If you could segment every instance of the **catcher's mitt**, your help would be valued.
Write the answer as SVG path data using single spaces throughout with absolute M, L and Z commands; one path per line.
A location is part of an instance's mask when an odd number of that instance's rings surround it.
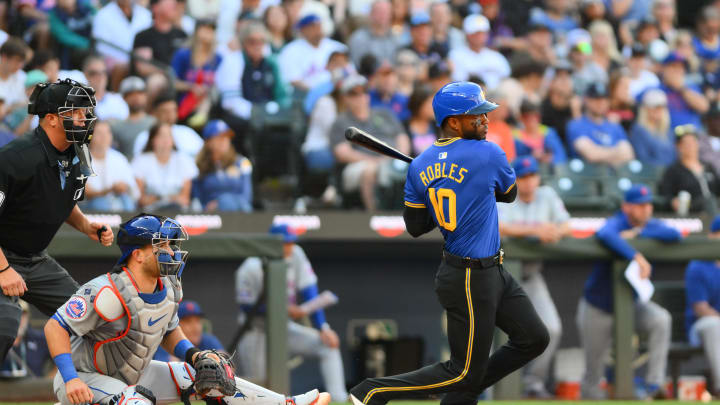
M 198 353 L 195 359 L 193 367 L 196 371 L 194 386 L 196 393 L 204 397 L 208 396 L 215 397 L 219 392 L 223 396 L 230 396 L 235 394 L 236 390 L 234 370 L 229 356 L 225 353 L 214 350 L 205 350 Z

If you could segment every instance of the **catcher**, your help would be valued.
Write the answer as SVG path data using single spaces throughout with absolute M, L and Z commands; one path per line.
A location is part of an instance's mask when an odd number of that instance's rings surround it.
M 150 405 L 182 401 L 189 404 L 190 399 L 211 400 L 215 403 L 258 405 L 328 405 L 331 396 L 314 390 L 299 396 L 286 397 L 236 377 L 226 354 L 214 351 L 200 351 L 189 342 L 178 325 L 178 304 L 182 297 L 181 277 L 187 253 L 180 248 L 187 235 L 184 228 L 171 218 L 141 214 L 121 224 L 117 239 L 122 255 L 112 272 L 98 277 L 83 285 L 51 318 L 45 326 L 45 333 L 51 355 L 59 371 L 54 379 L 54 391 L 61 404 Z M 151 359 L 159 345 L 185 362 L 160 362 Z

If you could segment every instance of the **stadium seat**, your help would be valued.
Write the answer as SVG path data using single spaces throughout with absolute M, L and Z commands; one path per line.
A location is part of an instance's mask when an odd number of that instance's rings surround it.
M 681 372 L 682 363 L 690 360 L 696 356 L 704 354 L 702 347 L 691 346 L 688 342 L 685 327 L 685 312 L 686 306 L 685 285 L 684 281 L 658 281 L 654 282 L 655 290 L 653 301 L 665 308 L 672 315 L 672 340 L 670 350 L 668 356 L 668 364 L 671 377 L 673 384 L 673 397 L 678 398 L 678 383 Z
M 547 184 L 554 188 L 569 210 L 577 209 L 581 210 L 586 209 L 607 209 L 609 205 L 610 201 L 600 195 L 600 181 L 596 179 L 572 175 L 566 175 L 557 177 L 549 180 Z
M 645 164 L 637 160 L 634 160 L 616 169 L 618 177 L 628 178 L 634 183 L 641 182 L 650 185 L 654 185 L 662 176 L 664 168 L 657 166 Z

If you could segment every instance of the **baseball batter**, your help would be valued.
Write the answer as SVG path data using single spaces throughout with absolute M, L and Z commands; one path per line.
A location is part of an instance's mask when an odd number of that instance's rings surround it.
M 511 202 L 516 198 L 515 174 L 501 148 L 485 139 L 488 123 L 487 113 L 498 106 L 486 100 L 480 86 L 467 82 L 453 82 L 442 87 L 433 98 L 433 108 L 437 123 L 442 129 L 442 137 L 411 162 L 406 181 L 404 218 L 408 232 L 416 238 L 438 226 L 445 240 L 442 260 L 435 279 L 435 289 L 441 304 L 447 312 L 447 331 L 451 355 L 450 360 L 401 375 L 367 379 L 350 390 L 353 404 L 381 405 L 393 399 L 426 397 L 432 394 L 447 393 L 441 404 L 476 404 L 478 395 L 505 376 L 544 352 L 549 340 L 548 332 L 522 288 L 502 266 L 496 202 Z M 489 357 L 495 325 L 509 335 L 509 341 Z
M 330 395 L 314 390 L 302 395 L 289 398 L 235 377 L 225 354 L 213 351 L 200 351 L 189 342 L 178 325 L 178 304 L 182 297 L 181 277 L 187 252 L 180 249 L 182 242 L 188 238 L 185 230 L 174 219 L 145 214 L 140 214 L 121 225 L 117 236 L 122 255 L 113 271 L 92 280 L 81 287 L 46 323 L 45 332 L 50 352 L 58 368 L 54 383 L 54 390 L 61 404 L 97 403 L 102 405 L 147 404 L 187 401 L 191 398 L 217 398 L 218 403 L 270 405 L 327 405 Z M 161 362 L 152 360 L 152 356 L 159 345 L 187 362 Z

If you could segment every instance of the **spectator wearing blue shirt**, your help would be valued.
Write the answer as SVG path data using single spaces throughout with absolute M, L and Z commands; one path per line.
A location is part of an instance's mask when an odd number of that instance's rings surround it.
M 632 145 L 637 159 L 645 164 L 661 167 L 667 167 L 675 161 L 677 155 L 672 138 L 672 129 L 670 125 L 670 118 L 667 106 L 667 96 L 662 90 L 652 89 L 645 92 L 642 98 L 642 102 L 638 110 L 638 117 L 630 132 L 630 141 Z
M 545 8 L 533 8 L 530 13 L 529 24 L 542 24 L 548 27 L 553 33 L 555 37 L 564 37 L 566 33 L 578 27 L 576 20 L 570 15 L 569 4 L 570 2 L 566 0 L 545 0 Z
M 687 61 L 682 55 L 672 52 L 663 60 L 661 83 L 660 88 L 666 93 L 668 100 L 668 105 L 672 127 L 687 124 L 692 124 L 698 127 L 702 127 L 701 115 L 706 113 L 709 109 L 709 103 L 698 87 L 686 81 Z
M 615 166 L 621 165 L 633 159 L 635 155 L 624 130 L 621 126 L 608 120 L 607 115 L 609 108 L 608 90 L 605 84 L 596 82 L 589 86 L 586 92 L 585 103 L 586 111 L 583 116 L 568 123 L 566 133 L 570 158 L 579 158 L 590 163 L 607 164 Z
M 188 300 L 183 300 L 179 305 L 178 311 L 179 325 L 188 340 L 196 347 L 201 350 L 214 350 L 225 351 L 225 349 L 217 337 L 212 334 L 203 332 L 205 316 L 200 306 L 196 301 Z M 170 354 L 161 347 L 159 347 L 153 358 L 154 360 L 168 362 L 172 360 Z
M 578 304 L 577 323 L 585 356 L 586 369 L 582 381 L 582 394 L 584 399 L 601 399 L 605 396 L 599 385 L 605 369 L 605 360 L 613 338 L 613 303 L 612 268 L 610 262 L 599 262 L 594 265 L 594 270 L 585 284 L 583 296 Z M 615 254 L 626 260 L 633 260 L 639 265 L 641 278 L 649 278 L 653 269 L 642 253 L 635 250 L 627 241 L 636 237 L 649 238 L 665 242 L 677 242 L 681 240 L 681 234 L 661 221 L 652 218 L 653 208 L 651 202 L 653 198 L 650 188 L 641 184 L 635 184 L 626 192 L 621 211 L 609 218 L 596 235 L 599 241 Z M 645 392 L 648 399 L 664 395 L 660 387 L 665 381 L 665 372 L 671 336 L 671 317 L 668 311 L 651 301 L 647 302 L 635 301 L 635 308 L 636 329 L 648 335 L 649 360 L 647 367 Z
M 408 97 L 398 91 L 398 78 L 393 66 L 388 63 L 383 63 L 375 72 L 372 82 L 376 85 L 369 93 L 370 99 L 370 104 L 372 108 L 385 108 L 392 112 L 399 121 L 406 122 L 410 116 L 410 112 L 408 108 Z
M 520 120 L 523 125 L 523 129 L 516 129 L 512 132 L 515 138 L 515 146 L 517 156 L 531 155 L 541 163 L 550 164 L 564 164 L 567 160 L 567 155 L 562 141 L 555 130 L 551 127 L 541 124 L 540 105 L 527 99 L 522 101 L 520 108 Z
M 712 387 L 707 387 L 716 394 L 720 392 L 720 261 L 704 261 L 694 260 L 689 263 L 685 274 L 687 307 L 685 317 L 689 340 L 692 345 L 698 346 L 702 345 L 709 362 L 713 376 Z M 720 240 L 720 215 L 715 218 L 710 227 L 708 238 Z
M 251 178 L 252 166 L 249 160 L 235 152 L 230 140 L 235 135 L 225 122 L 218 120 L 212 120 L 206 126 L 203 132 L 205 143 L 198 155 L 197 160 L 199 175 L 193 182 L 193 196 L 199 199 L 205 211 L 234 211 L 251 212 L 253 191 Z

